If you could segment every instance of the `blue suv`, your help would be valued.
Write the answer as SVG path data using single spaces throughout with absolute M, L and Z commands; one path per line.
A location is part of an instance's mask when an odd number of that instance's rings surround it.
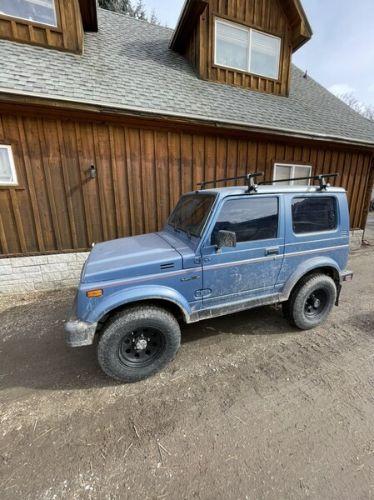
M 106 374 L 120 381 L 135 382 L 155 374 L 175 357 L 181 342 L 181 324 L 195 322 L 269 304 L 282 304 L 284 316 L 297 328 L 307 330 L 322 324 L 339 300 L 342 282 L 352 280 L 352 273 L 345 271 L 349 254 L 349 213 L 346 192 L 341 188 L 333 188 L 326 184 L 326 176 L 318 176 L 319 186 L 254 184 L 255 175 L 247 175 L 248 186 L 205 189 L 209 182 L 204 183 L 203 189 L 182 196 L 162 231 L 98 244 L 93 249 L 83 269 L 75 301 L 73 318 L 66 324 L 68 346 L 77 347 L 93 344 L 97 339 L 99 364 Z

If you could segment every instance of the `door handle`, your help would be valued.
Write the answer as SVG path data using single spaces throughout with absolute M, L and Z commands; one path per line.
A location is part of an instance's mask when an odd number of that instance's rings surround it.
M 279 255 L 280 251 L 280 249 L 278 248 L 268 248 L 265 250 L 265 254 L 266 256 L 275 255 Z

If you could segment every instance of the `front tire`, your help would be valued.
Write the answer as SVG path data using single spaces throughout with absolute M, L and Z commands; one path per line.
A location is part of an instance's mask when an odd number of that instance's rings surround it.
M 337 288 L 333 279 L 326 275 L 322 274 L 316 274 L 305 277 L 292 293 L 290 299 L 283 307 L 284 313 L 292 326 L 295 326 L 302 330 L 309 330 L 315 328 L 325 322 L 336 302 L 337 296 Z
M 122 382 L 133 383 L 148 378 L 158 372 L 173 360 L 180 347 L 181 335 L 179 324 L 173 315 L 164 309 L 154 306 L 134 306 L 115 316 L 104 329 L 98 344 L 98 361 L 101 368 L 109 377 Z

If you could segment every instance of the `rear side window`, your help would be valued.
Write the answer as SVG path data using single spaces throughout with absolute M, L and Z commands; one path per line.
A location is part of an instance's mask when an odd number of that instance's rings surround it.
M 238 243 L 243 242 L 272 239 L 277 238 L 278 232 L 278 200 L 276 197 L 268 198 L 257 198 L 253 197 L 227 201 L 224 203 L 213 231 L 212 238 L 212 244 L 215 244 L 218 231 L 223 230 L 235 232 Z
M 337 228 L 337 206 L 336 199 L 332 197 L 325 197 L 315 196 L 317 197 L 300 198 L 296 198 L 293 200 L 292 207 L 293 229 L 295 234 L 302 234 L 306 233 L 330 231 Z

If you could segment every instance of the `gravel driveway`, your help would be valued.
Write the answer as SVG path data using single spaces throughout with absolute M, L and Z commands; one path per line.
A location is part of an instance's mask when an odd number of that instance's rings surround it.
M 183 331 L 183 346 L 176 360 L 166 371 L 147 381 L 129 386 L 116 384 L 102 375 L 97 366 L 94 347 L 70 351 L 64 344 L 63 323 L 72 298 L 71 291 L 0 300 L 0 495 L 2 499 L 116 498 L 147 499 L 301 499 L 374 499 L 374 249 L 369 247 L 352 255 L 350 267 L 355 271 L 355 281 L 345 286 L 340 307 L 335 310 L 327 325 L 309 333 L 303 333 L 289 327 L 275 308 L 267 307 L 186 327 Z

